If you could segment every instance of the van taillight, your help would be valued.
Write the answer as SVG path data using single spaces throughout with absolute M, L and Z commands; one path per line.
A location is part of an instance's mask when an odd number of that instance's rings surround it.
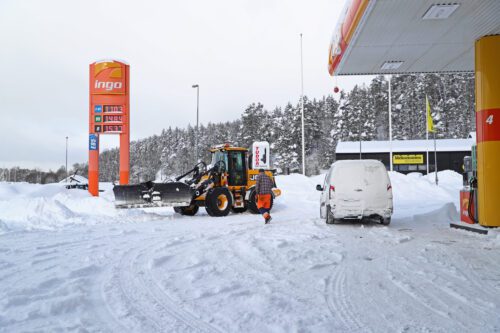
M 332 185 L 330 185 L 330 191 L 333 192 L 331 191 L 335 192 L 335 187 Z
M 392 187 L 389 183 L 387 186 L 387 191 L 391 190 L 392 188 Z

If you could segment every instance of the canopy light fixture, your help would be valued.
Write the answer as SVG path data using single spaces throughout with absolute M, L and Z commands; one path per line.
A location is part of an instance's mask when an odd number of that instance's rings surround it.
M 459 4 L 455 3 L 451 4 L 435 4 L 430 7 L 426 12 L 422 18 L 423 20 L 442 19 L 447 19 L 459 6 Z
M 385 61 L 381 67 L 382 70 L 395 70 L 399 68 L 404 62 L 405 61 Z

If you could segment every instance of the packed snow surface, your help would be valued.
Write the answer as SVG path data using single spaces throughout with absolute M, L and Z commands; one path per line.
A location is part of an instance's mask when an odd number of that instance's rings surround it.
M 90 197 L 85 190 L 66 190 L 61 184 L 37 185 L 0 183 L 0 332 L 54 332 L 63 331 L 94 332 L 489 332 L 500 331 L 500 232 L 493 230 L 486 236 L 449 228 L 449 222 L 458 220 L 457 210 L 461 176 L 453 172 L 439 172 L 440 186 L 433 184 L 434 176 L 391 174 L 395 211 L 392 222 L 388 227 L 370 223 L 348 223 L 327 226 L 319 217 L 319 194 L 314 187 L 323 181 L 322 176 L 308 178 L 300 175 L 280 176 L 276 181 L 284 194 L 275 201 L 272 224 L 264 225 L 261 217 L 247 213 L 220 218 L 209 217 L 203 210 L 195 217 L 178 216 L 169 208 L 142 210 L 115 210 L 110 184 L 101 184 L 105 190 L 99 198 Z

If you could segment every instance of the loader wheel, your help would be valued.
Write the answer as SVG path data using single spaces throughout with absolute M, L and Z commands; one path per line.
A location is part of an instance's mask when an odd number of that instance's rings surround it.
M 231 209 L 233 213 L 243 213 L 247 211 L 247 207 L 235 208 L 237 207 L 232 207 L 232 209 Z
M 228 189 L 224 187 L 218 187 L 210 190 L 207 193 L 205 201 L 205 207 L 207 212 L 210 216 L 214 216 L 218 217 L 223 216 L 227 216 L 229 213 L 233 204 L 231 195 Z
M 250 194 L 249 199 L 247 203 L 247 206 L 251 213 L 255 214 L 259 214 L 259 208 L 258 210 L 257 205 L 256 194 L 255 189 L 253 189 Z M 274 198 L 275 197 L 271 196 L 271 202 L 270 209 L 272 209 L 274 200 Z
M 182 215 L 189 216 L 194 216 L 198 212 L 199 208 L 196 204 L 191 204 L 193 205 L 182 207 L 174 207 L 174 211 Z

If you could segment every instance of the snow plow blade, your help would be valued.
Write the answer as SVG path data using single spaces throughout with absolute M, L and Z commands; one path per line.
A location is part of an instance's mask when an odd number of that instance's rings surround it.
M 189 185 L 182 182 L 159 183 L 149 182 L 132 185 L 118 185 L 114 186 L 113 190 L 115 197 L 115 208 L 134 208 L 180 206 L 189 206 L 193 198 L 193 192 Z

